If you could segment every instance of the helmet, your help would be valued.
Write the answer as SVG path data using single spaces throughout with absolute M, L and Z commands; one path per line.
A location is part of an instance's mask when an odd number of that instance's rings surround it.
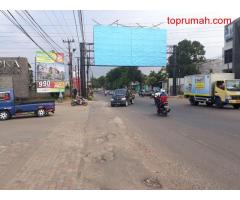
M 153 95 L 156 97 L 160 96 L 160 92 L 157 92 Z
M 161 93 L 165 93 L 165 89 L 161 89 L 160 91 Z

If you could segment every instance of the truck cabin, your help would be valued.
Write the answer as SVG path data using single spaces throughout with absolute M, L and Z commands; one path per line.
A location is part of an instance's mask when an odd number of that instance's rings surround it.
M 222 79 L 221 81 L 217 81 L 216 83 L 216 87 L 220 89 L 225 90 L 225 83 Z
M 4 91 L 6 92 L 0 92 L 0 102 L 3 102 L 11 100 L 10 99 L 10 92 L 8 91 Z
M 222 81 L 217 81 L 216 83 L 216 87 L 222 90 L 233 91 L 240 91 L 240 80 L 225 80 L 227 81 L 220 80 Z

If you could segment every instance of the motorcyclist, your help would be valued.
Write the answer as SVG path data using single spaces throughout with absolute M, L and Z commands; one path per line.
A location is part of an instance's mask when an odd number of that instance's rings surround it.
M 165 102 L 167 102 L 167 95 L 165 89 L 161 89 L 160 92 L 156 93 L 156 97 L 154 98 L 156 98 L 156 102 L 158 106 L 159 107 L 161 107 L 159 108 L 163 107 Z

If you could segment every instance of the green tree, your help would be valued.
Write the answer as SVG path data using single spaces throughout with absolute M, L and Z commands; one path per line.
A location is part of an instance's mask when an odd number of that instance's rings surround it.
M 141 83 L 144 81 L 144 77 L 140 70 L 136 67 L 118 67 L 109 71 L 106 76 L 106 87 L 109 89 L 114 89 L 118 88 L 129 87 L 131 83 L 131 82 L 135 82 L 137 81 Z
M 148 76 L 147 76 L 146 80 L 146 84 L 147 84 L 153 87 L 155 86 L 159 86 L 160 82 L 166 80 L 168 76 L 168 75 L 164 69 L 163 68 L 157 72 L 153 71 L 152 70 Z
M 105 87 L 106 79 L 105 81 L 105 76 L 101 76 L 98 78 L 94 78 L 92 79 L 93 87 L 94 88 L 100 88 Z
M 177 48 L 177 70 L 176 72 L 179 77 L 183 77 L 187 75 L 190 75 L 199 73 L 198 64 L 205 61 L 205 52 L 204 47 L 200 42 L 187 40 L 186 39 L 178 43 Z M 167 71 L 169 75 L 169 77 L 173 77 L 173 55 L 171 55 L 168 60 Z

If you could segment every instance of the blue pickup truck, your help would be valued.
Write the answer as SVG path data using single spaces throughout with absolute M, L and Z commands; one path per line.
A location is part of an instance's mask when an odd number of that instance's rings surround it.
M 24 113 L 32 113 L 39 117 L 43 117 L 48 115 L 50 111 L 51 112 L 54 113 L 55 109 L 55 103 L 53 100 L 37 101 L 28 101 L 24 102 L 18 101 L 20 102 L 15 101 L 14 93 L 14 89 L 1 89 L 0 87 L 0 120 L 6 120 Z

